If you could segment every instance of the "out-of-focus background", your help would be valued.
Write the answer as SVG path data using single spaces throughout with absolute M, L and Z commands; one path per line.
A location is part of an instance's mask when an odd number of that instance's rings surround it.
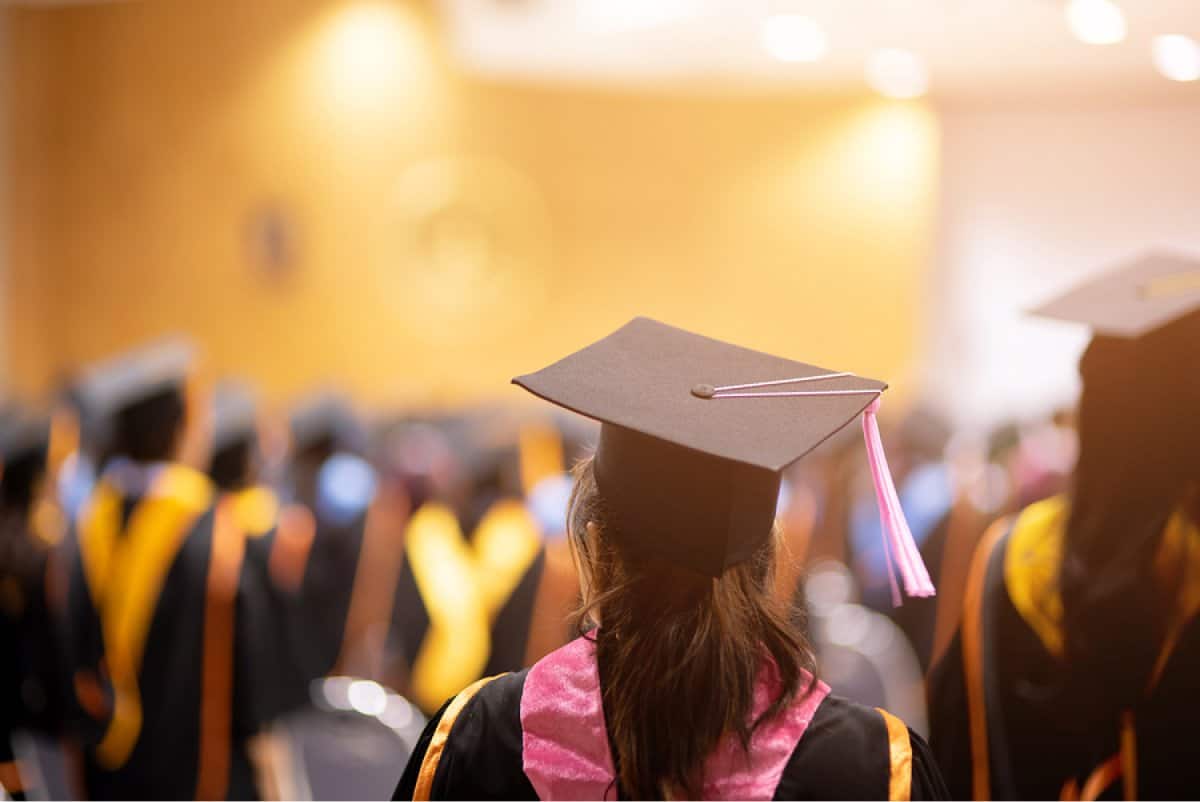
M 713 0 L 459 0 L 452 2 L 161 2 L 23 3 L 4 10 L 5 384 L 22 393 L 44 392 L 62 371 L 163 331 L 185 330 L 201 342 L 210 372 L 252 375 L 274 400 L 332 380 L 368 404 L 512 397 L 506 381 L 643 314 L 760 348 L 887 378 L 906 399 L 927 398 L 964 423 L 1035 414 L 1072 399 L 1071 364 L 1083 335 L 1022 318 L 1021 311 L 1085 273 L 1150 245 L 1200 246 L 1195 225 L 1200 84 L 1167 79 L 1195 75 L 1195 44 L 1158 36 L 1200 36 L 1200 11 L 1189 0 L 1077 4 L 1074 30 L 1063 2 L 1032 0 L 717 2 Z
M 931 569 L 954 601 L 972 542 L 996 514 L 1061 489 L 1072 464 L 1076 361 L 1089 333 L 1024 313 L 1080 278 L 1154 248 L 1200 254 L 1200 5 L 1190 0 L 163 0 L 113 2 L 26 0 L 0 11 L 0 385 L 6 398 L 46 409 L 87 365 L 171 333 L 197 345 L 196 398 L 230 377 L 256 389 L 269 462 L 288 472 L 287 417 L 316 390 L 338 393 L 360 432 L 351 451 L 415 500 L 446 501 L 468 533 L 497 499 L 523 503 L 534 517 L 546 567 L 560 561 L 562 493 L 532 491 L 587 449 L 588 427 L 547 414 L 508 383 L 512 376 L 539 368 L 641 315 L 783 356 L 889 381 L 882 419 L 898 486 Z M 839 438 L 790 473 L 780 511 L 808 580 L 808 608 L 831 685 L 924 722 L 920 676 L 953 626 L 956 608 L 911 605 L 894 612 L 887 598 L 875 509 L 857 438 Z M 432 711 L 409 675 L 428 615 L 412 637 L 380 635 L 366 664 L 338 665 L 334 696 L 358 682 L 355 699 L 319 710 L 387 716 L 398 733 Z M 508 644 L 516 668 L 566 636 L 571 589 L 554 598 L 553 626 L 538 644 Z M 391 573 L 381 583 L 394 631 L 411 601 Z M 291 791 L 321 797 L 319 770 L 309 767 Z M 414 703 L 409 719 L 378 701 L 394 690 Z M 335 789 L 342 773 L 373 746 L 325 767 Z M 394 548 L 402 552 L 409 509 L 394 524 Z M 203 434 L 189 459 L 203 467 Z

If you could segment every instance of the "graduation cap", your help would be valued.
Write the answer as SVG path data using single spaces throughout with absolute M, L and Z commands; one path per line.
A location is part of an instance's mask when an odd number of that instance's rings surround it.
M 1200 403 L 1200 375 L 1189 368 L 1200 352 L 1200 258 L 1163 251 L 1150 251 L 1089 279 L 1034 310 L 1033 314 L 1088 325 L 1095 335 L 1078 363 L 1084 389 L 1080 404 L 1081 445 L 1086 449 L 1105 449 L 1115 453 L 1132 449 L 1146 453 L 1180 447 L 1183 434 L 1164 422 L 1189 413 Z
M 115 415 L 138 404 L 165 394 L 179 392 L 184 385 L 196 355 L 196 349 L 190 340 L 176 335 L 153 342 L 91 366 L 84 371 L 79 384 L 80 401 L 91 413 L 101 415 Z
M 305 398 L 295 405 L 290 416 L 290 428 L 293 454 L 303 454 L 312 452 L 361 451 L 363 436 L 353 410 L 343 396 L 333 391 L 321 391 Z
M 1153 334 L 1200 308 L 1200 259 L 1165 251 L 1151 251 L 1086 281 L 1032 311 L 1035 315 L 1088 325 L 1099 335 L 1134 340 Z
M 219 451 L 253 441 L 257 436 L 257 406 L 255 394 L 246 384 L 224 379 L 215 388 L 213 394 L 213 420 L 212 443 L 213 451 Z
M 645 318 L 636 318 L 609 336 L 536 373 L 514 378 L 514 383 L 555 404 L 601 422 L 594 466 L 597 484 L 622 546 L 671 560 L 717 578 L 728 568 L 749 558 L 771 534 L 783 470 L 862 415 L 884 525 L 909 595 L 932 595 L 933 589 L 907 527 L 884 459 L 875 414 L 885 383 L 765 354 L 701 336 Z
M 76 398 L 83 415 L 82 423 L 98 456 L 106 457 L 132 444 L 116 442 L 127 437 L 133 428 L 154 435 L 154 440 L 174 437 L 172 432 L 150 432 L 162 428 L 174 414 L 172 408 L 183 391 L 196 356 L 196 349 L 190 339 L 171 335 L 85 368 L 78 380 Z
M 50 419 L 46 416 L 32 413 L 24 409 L 16 408 L 7 411 L 0 423 L 0 496 L 5 506 L 25 507 L 31 503 L 37 479 L 45 470 L 50 439 Z
M 208 474 L 220 488 L 228 490 L 244 486 L 252 480 L 252 466 L 258 442 L 256 397 L 248 385 L 225 379 L 214 388 L 212 407 L 213 421 L 211 453 Z

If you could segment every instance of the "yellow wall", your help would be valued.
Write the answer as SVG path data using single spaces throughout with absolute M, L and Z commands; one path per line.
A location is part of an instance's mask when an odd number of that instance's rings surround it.
M 7 343 L 14 382 L 28 390 L 44 389 L 56 372 L 165 330 L 191 331 L 201 341 L 212 372 L 254 375 L 275 398 L 332 379 L 372 401 L 409 397 L 438 400 L 504 394 L 509 376 L 536 368 L 641 313 L 777 353 L 904 382 L 916 346 L 934 209 L 937 126 L 927 107 L 861 98 L 716 97 L 493 85 L 462 77 L 448 67 L 426 13 L 406 3 L 160 1 L 7 12 L 12 45 L 6 53 L 11 187 Z M 246 242 L 251 211 L 276 201 L 295 222 L 299 255 L 293 274 L 278 282 L 255 271 Z M 504 246 L 490 251 L 475 227 L 423 240 L 421 201 L 456 180 Z

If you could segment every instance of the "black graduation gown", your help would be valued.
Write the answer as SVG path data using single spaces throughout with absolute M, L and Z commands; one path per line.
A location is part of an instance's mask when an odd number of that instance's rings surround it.
M 277 495 L 265 487 L 255 486 L 225 496 L 233 506 L 234 519 L 246 538 L 242 577 L 242 628 L 248 635 L 247 647 L 252 653 L 248 670 L 252 671 L 253 695 L 247 702 L 253 706 L 252 720 L 264 723 L 309 704 L 309 675 L 301 658 L 306 648 L 306 626 L 298 590 L 280 579 L 278 550 L 289 548 L 288 532 L 281 532 L 281 528 L 295 525 L 295 518 L 282 515 Z M 311 532 L 295 533 L 301 538 L 311 538 Z
M 146 494 L 126 495 L 102 480 L 78 522 L 78 547 L 69 567 L 66 649 L 76 708 L 76 728 L 82 747 L 85 790 L 91 798 L 256 798 L 257 790 L 246 742 L 260 727 L 255 717 L 252 635 L 248 630 L 253 604 L 242 576 L 244 541 L 236 526 L 221 525 L 213 490 L 206 477 L 181 466 L 167 465 Z M 122 627 L 133 635 L 115 634 Z
M 298 614 L 304 625 L 299 657 L 307 681 L 326 676 L 338 669 L 340 658 L 345 656 L 348 620 L 357 583 L 363 579 L 363 572 L 374 568 L 363 564 L 364 544 L 378 484 L 374 472 L 364 460 L 348 454 L 336 453 L 324 463 L 310 487 L 295 496 L 294 502 L 309 508 L 315 528 L 298 593 Z
M 888 799 L 894 769 L 890 753 L 888 728 L 879 712 L 831 695 L 822 701 L 804 735 L 790 756 L 775 792 L 774 799 Z M 484 687 L 457 713 L 434 773 L 430 799 L 537 799 L 536 791 L 523 772 L 520 702 L 528 670 L 502 676 Z M 911 800 L 947 798 L 945 788 L 925 742 L 910 730 L 908 734 L 911 750 Z M 409 760 L 393 799 L 413 799 L 424 759 L 443 715 L 450 705 L 449 701 L 429 722 Z
M 1038 525 L 1036 512 L 1060 501 L 1054 499 L 1032 506 L 1015 519 L 998 522 L 976 549 L 964 605 L 964 623 L 929 679 L 931 744 L 954 798 L 1049 799 L 1081 793 L 1090 778 L 1100 798 L 1193 798 L 1200 786 L 1200 694 L 1200 622 L 1194 617 L 1184 628 L 1157 682 L 1126 719 L 1096 722 L 1062 691 L 1064 667 L 1046 644 L 1046 622 L 1035 618 L 1021 599 L 1033 598 L 1045 606 L 1041 594 L 1030 590 L 1027 571 L 1013 569 L 1011 561 L 1054 536 L 1055 532 L 1023 530 L 1021 538 L 1014 537 L 1014 526 Z M 1041 568 L 1042 577 L 1055 576 L 1056 564 Z
M 334 670 L 343 646 L 346 625 L 366 522 L 366 510 L 345 521 L 333 521 L 317 517 L 316 531 L 300 591 L 302 614 L 307 632 L 304 658 L 310 679 L 327 675 Z
M 22 793 L 20 789 L 42 792 L 46 789 L 29 789 L 31 777 L 18 771 L 14 752 L 13 737 L 16 730 L 27 730 L 54 737 L 62 733 L 64 688 L 59 623 L 49 597 L 61 557 L 62 543 L 50 545 L 52 538 L 39 538 L 29 525 L 5 534 L 9 537 L 23 538 L 25 542 L 13 545 L 20 553 L 14 553 L 12 565 L 0 566 L 0 636 L 0 784 L 11 794 Z
M 4 609 L 4 599 L 0 599 L 0 647 L 3 651 L 3 656 L 0 660 L 0 788 L 16 798 L 24 798 L 25 780 L 20 773 L 14 755 L 12 737 L 23 716 L 20 690 L 22 682 L 24 647 L 20 624 L 20 611 L 15 609 Z M 9 587 L 0 592 L 11 594 L 21 593 L 17 587 Z

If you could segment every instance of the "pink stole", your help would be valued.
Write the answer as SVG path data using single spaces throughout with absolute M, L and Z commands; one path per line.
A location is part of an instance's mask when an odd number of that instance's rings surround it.
M 616 799 L 615 772 L 607 736 L 593 642 L 581 637 L 543 658 L 529 670 L 524 686 L 520 712 L 523 734 L 523 770 L 541 800 Z M 711 799 L 771 800 L 788 761 L 829 688 L 819 681 L 811 692 L 754 732 L 748 754 L 734 736 L 724 738 L 705 765 L 704 798 Z M 771 671 L 764 671 L 755 692 L 753 717 L 761 716 L 778 692 L 778 680 Z

